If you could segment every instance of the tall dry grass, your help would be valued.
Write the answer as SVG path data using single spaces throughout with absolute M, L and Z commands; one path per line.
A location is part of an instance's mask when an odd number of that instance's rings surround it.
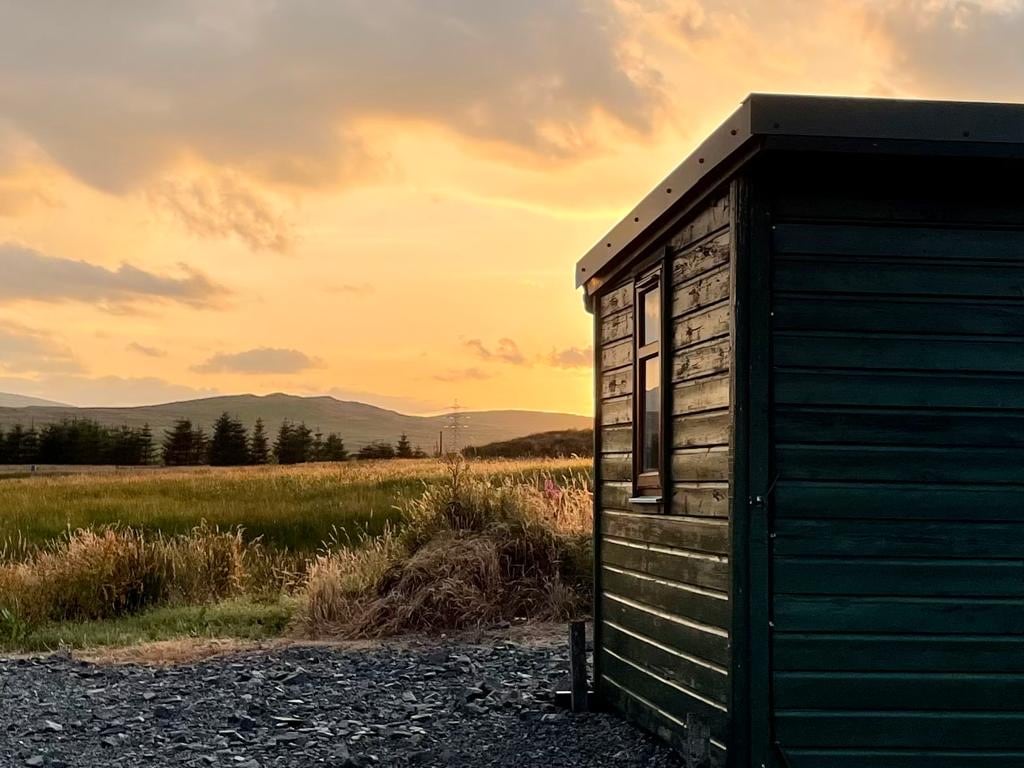
M 542 475 L 532 480 L 481 477 L 468 471 L 463 459 L 450 459 L 445 469 L 447 481 L 404 500 L 400 507 L 403 522 L 400 531 L 373 548 L 356 553 L 328 553 L 318 558 L 303 591 L 299 616 L 301 627 L 310 634 L 341 633 L 351 636 L 379 636 L 415 631 L 435 631 L 480 626 L 519 618 L 564 619 L 589 610 L 589 554 L 591 507 L 590 479 L 582 473 L 569 476 Z

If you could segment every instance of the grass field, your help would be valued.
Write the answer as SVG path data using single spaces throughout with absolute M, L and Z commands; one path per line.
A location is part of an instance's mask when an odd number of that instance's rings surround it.
M 588 602 L 590 488 L 588 460 L 483 460 L 454 466 L 433 460 L 397 461 L 232 469 L 211 468 L 87 473 L 0 479 L 0 651 L 122 645 L 186 637 L 259 639 L 285 634 L 370 636 L 411 631 L 440 631 L 524 616 L 565 617 Z
M 51 541 L 71 530 L 119 525 L 150 533 L 183 534 L 203 522 L 221 529 L 242 528 L 247 539 L 259 537 L 270 547 L 310 553 L 326 542 L 379 535 L 385 527 L 400 520 L 396 507 L 403 499 L 420 494 L 426 484 L 443 480 L 447 471 L 437 460 L 401 460 L 397 461 L 234 468 L 197 468 L 87 472 L 65 475 L 0 478 L 0 547 L 32 546 Z M 508 461 L 473 461 L 471 472 L 488 477 L 529 477 L 544 473 L 557 475 L 582 471 L 590 464 L 577 460 L 542 460 Z

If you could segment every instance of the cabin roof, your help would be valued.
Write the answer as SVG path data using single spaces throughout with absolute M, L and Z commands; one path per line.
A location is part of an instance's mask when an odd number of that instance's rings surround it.
M 754 152 L 771 145 L 799 151 L 826 148 L 821 140 L 841 140 L 840 148 L 852 151 L 920 152 L 942 148 L 943 155 L 980 154 L 978 148 L 1006 150 L 1010 146 L 1024 148 L 1024 104 L 752 94 L 744 100 L 739 108 L 579 261 L 576 268 L 576 287 L 587 285 L 589 295 L 600 288 L 602 271 L 672 210 L 694 195 L 723 179 L 723 172 L 745 162 Z

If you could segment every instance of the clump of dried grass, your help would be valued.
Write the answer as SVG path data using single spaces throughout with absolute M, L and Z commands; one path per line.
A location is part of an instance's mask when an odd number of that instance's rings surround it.
M 312 634 L 335 633 L 364 637 L 476 627 L 519 618 L 552 620 L 569 618 L 587 610 L 589 597 L 588 537 L 591 495 L 585 476 L 557 483 L 549 475 L 529 483 L 523 478 L 488 478 L 469 473 L 461 457 L 447 461 L 448 482 L 441 486 L 426 486 L 419 497 L 402 502 L 403 528 L 383 546 L 361 551 L 324 555 L 311 570 L 300 615 L 303 628 Z
M 149 537 L 138 531 L 114 528 L 75 531 L 46 546 L 27 553 L 25 557 L 0 564 L 0 609 L 28 625 L 49 621 L 69 621 L 112 618 L 138 612 L 150 607 L 178 602 L 201 603 L 239 594 L 243 583 L 245 548 L 240 531 L 223 532 L 201 526 L 186 535 L 171 537 Z

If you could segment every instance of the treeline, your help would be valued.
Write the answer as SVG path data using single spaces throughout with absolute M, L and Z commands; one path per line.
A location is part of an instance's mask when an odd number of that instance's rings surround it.
M 395 445 L 381 441 L 371 443 L 351 455 L 341 436 L 334 433 L 326 435 L 303 424 L 284 420 L 272 442 L 262 419 L 257 419 L 251 431 L 239 420 L 224 412 L 209 431 L 187 419 L 180 419 L 164 433 L 158 447 L 148 424 L 139 429 L 126 426 L 111 428 L 87 419 L 68 420 L 39 428 L 16 425 L 5 431 L 0 427 L 0 464 L 116 465 L 138 466 L 162 463 L 167 466 L 233 466 L 345 461 L 355 459 L 425 458 L 426 454 L 418 447 L 413 447 L 404 433 Z
M 187 419 L 178 420 L 164 435 L 161 457 L 166 466 L 204 465 L 225 466 L 257 465 L 273 463 L 285 465 L 312 462 L 341 462 L 351 458 L 364 459 L 423 458 L 426 454 L 410 445 L 408 438 L 403 434 L 396 445 L 380 442 L 363 447 L 355 455 L 350 455 L 341 436 L 335 433 L 324 435 L 318 430 L 314 431 L 304 423 L 295 423 L 285 419 L 282 423 L 272 444 L 269 439 L 262 419 L 257 419 L 251 434 L 242 422 L 225 413 L 215 422 L 210 435 Z
M 149 426 L 134 428 L 126 426 L 111 428 L 89 420 L 67 420 L 38 428 L 15 425 L 5 432 L 0 427 L 0 464 L 56 464 L 79 465 L 97 464 L 138 465 L 152 464 L 156 459 L 153 436 Z
M 567 458 L 573 456 L 587 457 L 593 455 L 593 445 L 594 435 L 593 430 L 565 430 L 540 433 L 475 447 L 467 447 L 462 451 L 465 456 L 473 458 Z

